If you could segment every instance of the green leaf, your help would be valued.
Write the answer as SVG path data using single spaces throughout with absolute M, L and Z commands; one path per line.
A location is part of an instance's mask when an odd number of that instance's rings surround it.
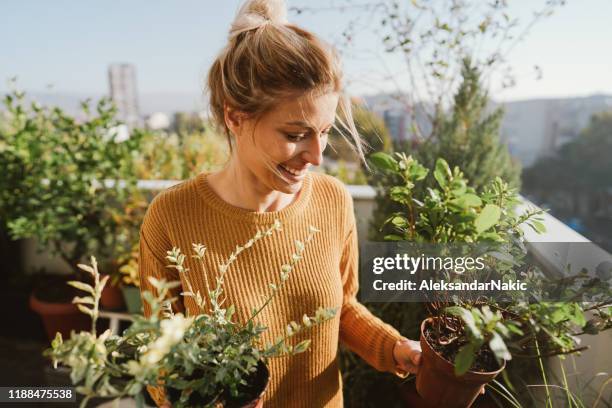
M 56 332 L 55 338 L 54 339 L 51 344 L 53 349 L 54 349 L 60 346 L 63 342 L 62 336 L 60 332 Z
M 381 170 L 398 171 L 398 165 L 396 160 L 391 156 L 383 152 L 377 152 L 369 156 L 370 162 L 376 167 Z
M 111 275 L 105 275 L 100 281 L 98 287 L 99 292 L 101 293 L 106 285 L 108 280 L 109 280 L 110 276 Z
M 501 364 L 503 360 L 511 360 L 511 355 L 508 350 L 506 345 L 502 338 L 497 332 L 493 332 L 492 336 L 489 342 L 489 346 L 491 350 L 494 354 L 499 364 Z
M 522 330 L 513 323 L 507 323 L 506 326 L 509 330 L 511 332 L 518 335 L 523 335 L 524 333 Z
M 478 207 L 482 205 L 481 199 L 477 196 L 473 194 L 465 194 L 448 202 L 450 204 L 460 208 Z
M 569 317 L 570 321 L 578 326 L 582 328 L 586 323 L 587 321 L 581 308 L 577 303 L 574 303 L 570 305 L 569 310 L 570 310 Z
M 458 306 L 453 306 L 445 308 L 446 312 L 461 318 L 467 327 L 468 331 L 472 334 L 473 337 L 478 338 L 482 338 L 482 335 L 476 324 L 475 318 L 472 313 L 468 310 L 462 307 Z
M 80 297 L 77 296 L 73 298 L 72 303 L 77 304 L 88 304 L 93 306 L 95 303 L 94 298 L 90 296 Z
M 152 305 L 156 302 L 154 295 L 149 291 L 146 291 L 141 294 L 142 296 L 142 297 L 147 304 Z
M 93 316 L 93 311 L 85 306 L 80 304 L 77 304 L 77 308 L 82 312 L 90 316 Z
M 404 239 L 403 237 L 395 234 L 388 234 L 390 235 L 385 235 L 383 239 L 386 241 L 403 241 Z
M 544 224 L 538 221 L 534 221 L 536 220 L 530 222 L 535 231 L 539 233 L 544 233 L 546 232 L 546 228 Z
M 550 315 L 550 318 L 552 322 L 556 324 L 565 320 L 569 319 L 569 313 L 570 315 L 569 307 L 566 303 L 560 307 L 556 308 Z
M 82 282 L 76 281 L 68 281 L 67 284 L 74 287 L 78 289 L 89 293 L 93 295 L 95 293 L 94 288 L 90 285 Z
M 231 319 L 235 312 L 235 305 L 233 304 L 231 305 L 230 305 L 226 311 L 226 319 L 227 321 L 231 321 Z
M 407 187 L 405 186 L 395 186 L 389 189 L 389 196 L 392 200 L 402 204 L 408 204 L 409 202 L 411 192 L 410 188 L 414 186 Z
M 408 171 L 410 175 L 413 180 L 418 181 L 422 180 L 426 177 L 429 172 L 429 170 L 417 162 L 415 161 L 410 166 Z
M 404 217 L 400 216 L 395 216 L 391 221 L 391 223 L 395 226 L 399 228 L 405 228 L 408 226 L 408 222 Z
M 443 158 L 438 158 L 435 165 L 434 176 L 440 187 L 444 188 L 447 186 L 449 178 L 452 176 L 450 169 L 447 162 Z
M 90 266 L 85 264 L 77 264 L 77 267 L 87 272 L 91 275 L 93 276 L 95 273 L 94 268 Z
M 454 365 L 456 375 L 460 376 L 464 374 L 469 370 L 473 363 L 475 356 L 475 352 L 473 343 L 467 343 L 460 349 L 455 358 Z
M 309 347 L 311 342 L 310 338 L 299 343 L 294 347 L 293 351 L 295 354 L 305 352 Z
M 477 217 L 475 221 L 475 226 L 478 233 L 482 233 L 495 225 L 499 221 L 501 214 L 501 209 L 496 205 L 491 204 L 487 204 L 482 210 Z
M 456 179 L 451 182 L 450 188 L 452 193 L 457 196 L 461 195 L 465 193 L 466 193 L 467 187 L 466 181 L 463 179 Z

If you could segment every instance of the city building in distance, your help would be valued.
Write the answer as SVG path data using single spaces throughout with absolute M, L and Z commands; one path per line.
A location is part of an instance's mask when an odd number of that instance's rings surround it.
M 108 69 L 110 93 L 111 98 L 118 108 L 118 118 L 124 122 L 130 129 L 141 126 L 141 119 L 140 115 L 136 82 L 136 69 L 133 64 L 121 63 L 111 64 Z

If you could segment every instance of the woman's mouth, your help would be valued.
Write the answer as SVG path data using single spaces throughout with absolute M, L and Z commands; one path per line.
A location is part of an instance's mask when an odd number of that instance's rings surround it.
M 305 176 L 307 172 L 307 167 L 299 170 L 292 168 L 287 165 L 279 164 L 278 168 L 285 177 L 289 180 L 294 182 L 298 182 L 302 180 Z

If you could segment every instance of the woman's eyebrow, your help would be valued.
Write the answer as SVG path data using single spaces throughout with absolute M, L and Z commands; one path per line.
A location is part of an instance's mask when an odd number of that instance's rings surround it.
M 315 128 L 311 126 L 308 122 L 302 121 L 292 121 L 290 122 L 286 122 L 285 125 L 289 125 L 303 127 L 309 129 L 316 130 Z M 334 125 L 332 124 L 331 124 L 326 127 L 331 127 Z
M 298 126 L 302 127 L 311 128 L 310 124 L 306 122 L 302 121 L 293 121 L 289 122 L 286 122 L 285 125 L 291 125 Z

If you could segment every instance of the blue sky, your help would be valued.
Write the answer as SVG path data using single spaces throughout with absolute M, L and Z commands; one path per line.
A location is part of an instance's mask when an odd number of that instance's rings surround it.
M 21 87 L 31 91 L 42 91 L 51 83 L 55 91 L 99 95 L 107 92 L 107 65 L 114 62 L 130 62 L 137 66 L 139 92 L 144 93 L 173 93 L 198 94 L 207 69 L 215 55 L 224 44 L 229 25 L 240 2 L 236 0 L 217 1 L 213 0 L 126 0 L 89 1 L 65 0 L 2 0 L 0 6 L 0 82 L 17 74 Z M 612 93 L 612 0 L 568 0 L 568 4 L 557 11 L 555 15 L 535 26 L 527 40 L 517 46 L 509 57 L 518 77 L 518 86 L 503 92 L 493 90 L 495 99 L 507 100 L 540 97 L 582 96 L 597 93 Z M 343 27 L 342 14 L 330 12 L 297 16 L 290 14 L 290 20 L 330 40 L 338 37 Z M 348 78 L 367 77 L 366 73 L 379 69 L 375 61 L 344 61 Z M 350 90 L 357 94 L 389 89 L 389 84 L 374 83 L 353 85 Z M 509 0 L 516 14 L 528 14 L 534 3 L 527 0 Z M 536 64 L 543 68 L 543 80 L 533 81 L 532 68 Z M 327 4 L 325 0 L 289 1 L 288 5 Z M 374 37 L 361 43 L 363 47 L 377 48 L 378 44 Z

